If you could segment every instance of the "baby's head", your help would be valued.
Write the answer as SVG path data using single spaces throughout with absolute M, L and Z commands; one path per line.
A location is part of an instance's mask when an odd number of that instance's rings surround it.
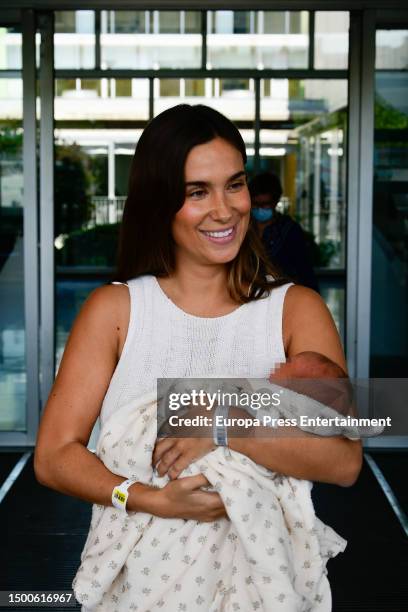
M 269 377 L 271 384 L 279 379 L 279 384 L 294 391 L 312 398 L 334 409 L 343 415 L 350 414 L 352 410 L 352 388 L 346 372 L 338 365 L 327 357 L 319 353 L 311 351 L 306 351 L 289 358 L 287 362 L 280 364 L 273 369 Z M 329 384 L 323 380 L 332 379 Z M 337 379 L 336 383 L 333 379 Z
M 289 358 L 285 363 L 280 364 L 272 370 L 269 379 L 272 382 L 277 379 L 285 378 L 345 378 L 348 376 L 341 367 L 327 357 L 319 353 L 312 351 L 305 351 Z

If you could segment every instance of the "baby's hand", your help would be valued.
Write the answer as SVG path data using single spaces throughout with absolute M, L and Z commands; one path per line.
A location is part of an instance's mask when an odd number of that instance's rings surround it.
M 332 408 L 343 415 L 351 414 L 352 389 L 347 375 L 341 367 L 322 354 L 311 351 L 306 351 L 289 358 L 287 362 L 275 367 L 270 374 L 269 381 L 273 383 L 277 381 L 283 386 L 297 392 L 310 397 Z M 326 379 L 331 379 L 330 384 Z

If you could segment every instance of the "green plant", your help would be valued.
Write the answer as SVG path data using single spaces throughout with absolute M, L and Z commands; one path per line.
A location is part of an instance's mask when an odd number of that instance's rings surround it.
M 85 230 L 80 229 L 74 231 L 66 237 L 62 249 L 56 251 L 56 260 L 58 265 L 73 266 L 98 266 L 111 267 L 115 266 L 118 240 L 119 223 L 101 225 Z
M 318 248 L 318 261 L 317 266 L 322 267 L 328 267 L 333 257 L 337 253 L 338 247 L 336 242 L 332 240 L 326 240 L 319 243 Z
M 55 235 L 69 234 L 83 226 L 90 218 L 92 209 L 91 202 L 91 178 L 89 156 L 77 145 L 60 144 L 55 146 L 55 189 L 54 193 L 55 203 Z

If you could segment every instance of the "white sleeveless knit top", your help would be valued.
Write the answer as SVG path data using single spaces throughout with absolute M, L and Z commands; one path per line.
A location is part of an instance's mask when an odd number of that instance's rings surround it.
M 101 407 L 100 420 L 101 426 L 109 416 L 133 399 L 137 398 L 144 393 L 156 389 L 156 378 L 201 377 L 237 377 L 268 378 L 274 364 L 286 361 L 282 335 L 282 318 L 284 298 L 287 290 L 293 283 L 288 283 L 272 290 L 268 297 L 241 305 L 230 313 L 217 317 L 200 317 L 186 313 L 168 298 L 153 275 L 143 275 L 127 282 L 130 294 L 130 316 L 127 335 L 123 349 Z

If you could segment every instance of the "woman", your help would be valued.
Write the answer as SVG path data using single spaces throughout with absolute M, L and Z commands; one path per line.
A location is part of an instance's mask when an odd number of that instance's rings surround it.
M 129 283 L 100 287 L 90 294 L 75 321 L 41 421 L 34 461 L 35 472 L 39 482 L 56 490 L 104 506 L 112 505 L 112 490 L 126 479 L 110 471 L 86 446 L 98 415 L 103 422 L 128 401 L 155 387 L 157 377 L 267 377 L 274 363 L 280 363 L 307 350 L 322 354 L 346 371 L 346 365 L 338 333 L 328 310 L 319 295 L 309 289 L 264 276 L 273 273 L 250 223 L 250 199 L 245 176 L 246 149 L 238 130 L 225 117 L 208 107 L 181 105 L 163 112 L 147 126 L 136 148 L 121 231 L 117 281 Z M 186 466 L 215 447 L 211 438 L 158 440 L 151 458 L 160 475 L 168 474 L 171 479 L 162 489 L 135 482 L 128 490 L 127 509 L 163 517 L 213 521 L 227 514 L 218 494 L 200 489 L 209 483 L 203 475 L 177 478 Z M 341 438 L 320 439 L 310 438 L 295 439 L 283 438 L 231 438 L 228 445 L 264 467 L 296 478 L 352 485 L 361 467 L 361 443 Z

